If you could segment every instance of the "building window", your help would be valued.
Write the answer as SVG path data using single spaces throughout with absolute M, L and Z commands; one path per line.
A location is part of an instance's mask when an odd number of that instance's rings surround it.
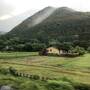
M 50 49 L 50 52 L 52 52 L 52 49 Z

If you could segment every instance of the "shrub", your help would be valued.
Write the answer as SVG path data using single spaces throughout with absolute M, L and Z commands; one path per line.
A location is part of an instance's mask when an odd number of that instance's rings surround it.
M 48 56 L 61 56 L 59 54 L 53 53 L 48 53 Z
M 11 74 L 16 76 L 16 74 L 17 70 L 12 67 L 9 67 L 9 70 Z
M 41 78 L 37 75 L 33 75 L 33 79 L 37 80 Z
M 88 47 L 87 50 L 90 54 L 90 47 Z
M 72 84 L 75 89 L 76 90 L 90 90 L 90 84 L 86 84 L 78 83 L 72 83 Z
M 39 55 L 43 55 L 47 56 L 47 50 L 46 49 L 42 49 L 39 53 Z
M 61 80 L 67 82 L 72 83 L 73 80 L 74 82 L 74 80 L 68 77 L 62 77 Z
M 0 73 L 3 74 L 8 74 L 9 72 L 9 70 L 4 68 L 0 68 Z
M 82 47 L 77 46 L 71 50 L 73 51 L 71 52 L 75 53 L 79 53 L 79 55 L 84 55 L 85 53 L 85 49 Z
M 75 90 L 72 85 L 68 82 L 60 81 L 51 81 L 53 80 L 49 81 L 47 86 L 48 90 Z
M 40 90 L 38 85 L 34 83 L 28 81 L 22 84 L 21 84 L 20 88 L 21 86 L 20 90 Z

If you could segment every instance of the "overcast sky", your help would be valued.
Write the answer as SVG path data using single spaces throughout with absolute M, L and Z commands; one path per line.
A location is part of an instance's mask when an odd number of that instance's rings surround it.
M 20 14 L 29 10 L 33 10 L 38 9 L 39 10 L 45 7 L 50 6 L 59 7 L 66 6 L 76 10 L 83 11 L 90 11 L 90 0 L 0 0 L 0 20 L 4 20 L 14 16 Z

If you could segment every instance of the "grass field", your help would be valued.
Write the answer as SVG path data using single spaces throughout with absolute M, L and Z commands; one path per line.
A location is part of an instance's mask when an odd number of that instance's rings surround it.
M 51 78 L 55 78 L 59 79 L 65 77 L 69 78 L 77 82 L 83 83 L 90 84 L 90 54 L 86 54 L 83 56 L 78 57 L 74 58 L 59 57 L 47 56 L 39 56 L 37 52 L 6 52 L 8 53 L 4 52 L 0 52 L 0 67 L 3 68 L 7 68 L 11 66 L 15 68 L 19 71 L 25 73 L 29 73 L 36 74 L 40 76 L 46 76 Z

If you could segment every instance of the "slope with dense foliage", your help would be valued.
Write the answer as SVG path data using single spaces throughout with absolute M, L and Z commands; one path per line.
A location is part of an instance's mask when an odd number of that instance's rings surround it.
M 22 38 L 28 38 L 26 39 L 35 38 L 40 39 L 40 38 L 44 39 L 51 38 L 56 38 L 61 40 L 65 40 L 68 41 L 74 39 L 76 40 L 78 38 L 79 34 L 81 34 L 85 32 L 86 35 L 86 32 L 90 33 L 90 13 L 78 12 L 66 7 L 58 8 L 57 9 L 50 7 L 48 7 L 46 8 L 41 11 L 37 13 L 33 16 L 29 18 L 19 25 L 9 32 L 8 35 L 16 37 L 15 36 Z M 39 22 L 39 19 L 43 17 L 41 16 L 45 16 L 44 19 Z M 51 13 L 47 15 L 46 12 L 47 13 L 49 12 Z M 38 24 L 37 22 L 38 20 Z M 46 17 L 45 15 L 46 14 Z

